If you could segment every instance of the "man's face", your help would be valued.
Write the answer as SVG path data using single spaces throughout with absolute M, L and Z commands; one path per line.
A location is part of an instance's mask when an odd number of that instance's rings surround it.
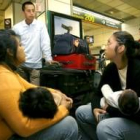
M 86 37 L 86 40 L 89 45 L 90 42 L 90 37 Z
M 35 17 L 35 9 L 34 5 L 25 5 L 25 8 L 23 12 L 26 20 L 31 21 L 33 21 Z

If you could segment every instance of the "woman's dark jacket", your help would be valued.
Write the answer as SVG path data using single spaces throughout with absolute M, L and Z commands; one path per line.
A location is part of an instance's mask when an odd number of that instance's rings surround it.
M 121 84 L 117 68 L 115 64 L 116 63 L 110 62 L 112 63 L 108 64 L 103 73 L 98 89 L 93 98 L 92 103 L 92 109 L 95 108 L 100 108 L 100 100 L 103 96 L 101 92 L 101 87 L 105 84 L 109 84 L 113 91 L 117 91 L 122 90 Z M 128 63 L 126 83 L 126 89 L 131 89 L 135 91 L 140 98 L 140 60 L 132 59 L 133 60 L 129 60 Z M 116 117 L 124 117 L 132 119 L 139 122 L 140 124 L 140 110 L 136 115 L 130 116 L 125 116 L 117 109 L 113 107 L 109 106 L 107 109 L 107 112 L 111 115 L 109 116 Z

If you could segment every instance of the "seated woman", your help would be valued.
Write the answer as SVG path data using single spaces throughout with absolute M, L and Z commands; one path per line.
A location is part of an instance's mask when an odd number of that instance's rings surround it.
M 140 64 L 139 60 L 135 59 L 135 42 L 133 36 L 129 33 L 125 31 L 117 31 L 112 34 L 108 40 L 105 50 L 105 58 L 111 61 L 105 68 L 101 78 L 100 84 L 99 84 L 97 92 L 95 93 L 91 104 L 80 106 L 76 111 L 76 115 L 77 121 L 79 125 L 80 130 L 79 132 L 84 140 L 97 140 L 95 139 L 102 140 L 137 140 L 140 138 L 140 113 L 138 112 L 139 114 L 135 114 L 130 117 L 127 117 L 120 112 L 120 110 L 109 105 L 106 109 L 107 110 L 102 109 L 100 105 L 100 101 L 103 96 L 101 91 L 101 87 L 106 84 L 107 84 L 112 88 L 113 92 L 114 92 L 126 89 L 130 89 L 134 90 L 137 94 L 138 97 L 140 97 Z M 97 124 L 97 120 L 99 115 L 102 114 L 106 113 L 107 111 L 112 118 L 106 119 L 102 121 Z
M 25 61 L 25 55 L 23 46 L 20 43 L 20 41 L 18 37 L 13 31 L 9 30 L 0 30 L 0 132 L 0 140 L 27 140 L 25 139 L 32 140 L 63 140 L 61 139 L 66 140 L 64 139 L 71 140 L 77 140 L 78 134 L 78 129 L 77 124 L 74 118 L 68 116 L 69 110 L 72 106 L 72 99 L 66 96 L 62 99 L 61 103 L 58 107 L 57 113 L 55 114 L 53 119 L 49 119 L 43 118 L 33 119 L 23 116 L 23 115 L 19 108 L 19 102 L 20 94 L 30 88 L 33 88 L 38 87 L 34 85 L 29 83 L 18 75 L 16 71 L 17 66 L 18 66 Z M 46 88 L 52 93 L 56 93 L 61 95 L 62 93 L 59 91 L 50 88 Z

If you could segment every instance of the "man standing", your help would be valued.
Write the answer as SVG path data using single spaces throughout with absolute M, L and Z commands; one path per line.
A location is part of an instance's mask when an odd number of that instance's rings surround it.
M 25 53 L 26 55 L 26 59 L 25 63 L 21 65 L 18 69 L 19 74 L 23 77 L 28 81 L 34 84 L 39 85 L 40 83 L 40 70 L 38 69 L 42 68 L 42 55 L 44 55 L 45 60 L 51 64 L 51 63 L 55 63 L 57 62 L 52 60 L 50 44 L 50 39 L 48 34 L 47 29 L 45 24 L 35 19 L 35 7 L 33 3 L 29 1 L 26 2 L 22 4 L 22 10 L 25 18 L 26 19 L 16 24 L 13 28 L 14 31 L 19 35 L 20 35 L 21 39 L 22 46 L 24 46 Z

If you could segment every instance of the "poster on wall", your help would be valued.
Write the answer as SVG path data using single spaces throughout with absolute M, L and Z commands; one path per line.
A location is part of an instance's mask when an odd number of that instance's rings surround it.
M 11 18 L 8 18 L 4 19 L 4 28 L 7 29 L 11 29 Z

